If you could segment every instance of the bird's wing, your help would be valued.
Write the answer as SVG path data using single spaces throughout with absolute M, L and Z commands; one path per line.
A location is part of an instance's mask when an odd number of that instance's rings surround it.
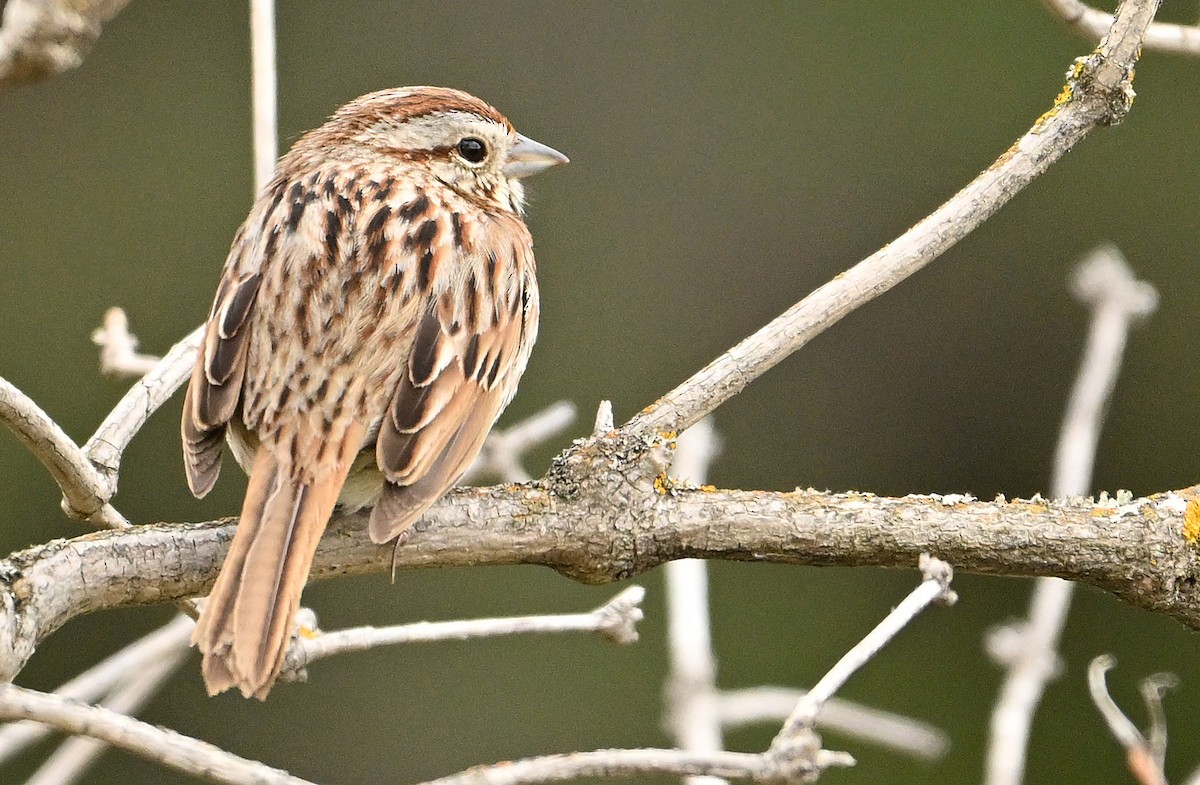
M 181 426 L 185 468 L 189 486 L 194 496 L 201 497 L 208 493 L 219 475 L 224 434 L 228 423 L 238 408 L 245 376 L 252 316 L 265 270 L 271 259 L 286 251 L 287 237 L 276 227 L 269 228 L 264 216 L 269 216 L 277 209 L 290 208 L 287 203 L 282 204 L 286 183 L 277 180 L 271 187 L 274 199 L 260 199 L 235 237 L 207 320 L 205 333 L 186 393 Z
M 404 369 L 379 428 L 375 455 L 385 478 L 383 493 L 371 516 L 370 535 L 375 542 L 388 542 L 406 529 L 456 481 L 477 455 L 490 428 L 514 393 L 537 333 L 538 303 L 531 246 L 525 227 L 514 219 L 510 225 L 495 223 L 479 234 L 472 258 L 448 267 L 456 278 L 440 287 L 434 278 L 423 308 L 419 313 Z M 460 217 L 453 214 L 448 233 L 429 231 L 431 237 L 455 236 L 450 245 L 462 254 Z M 409 251 L 419 266 L 423 254 L 419 246 Z
M 205 334 L 186 394 L 182 422 L 182 432 L 186 473 L 190 489 L 195 496 L 202 497 L 211 489 L 219 474 L 223 438 L 226 425 L 236 410 L 245 373 L 248 348 L 248 317 L 256 299 L 262 274 L 255 273 L 227 275 L 222 281 L 207 324 Z

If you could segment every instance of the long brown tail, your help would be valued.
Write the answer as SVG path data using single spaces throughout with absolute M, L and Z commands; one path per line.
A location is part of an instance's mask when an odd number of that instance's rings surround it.
M 264 445 L 258 448 L 235 537 L 191 639 L 203 654 L 202 672 L 209 694 L 214 695 L 236 685 L 245 697 L 265 698 L 282 668 L 300 598 L 313 557 L 362 436 L 362 429 L 352 426 L 344 439 L 337 464 L 318 474 L 311 483 L 303 483 Z

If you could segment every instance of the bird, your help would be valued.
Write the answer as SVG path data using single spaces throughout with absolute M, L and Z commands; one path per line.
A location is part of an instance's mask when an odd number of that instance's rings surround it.
M 201 673 L 210 696 L 233 688 L 264 701 L 282 668 L 315 549 L 336 505 L 348 511 L 371 507 L 368 532 L 375 544 L 395 540 L 452 487 L 478 453 L 490 429 L 516 391 L 538 333 L 539 301 L 531 236 L 525 224 L 524 178 L 568 161 L 566 155 L 523 135 L 494 107 L 470 94 L 451 88 L 420 86 L 381 90 L 352 100 L 303 137 L 282 158 L 232 241 L 185 397 L 181 428 L 186 480 L 197 499 L 208 493 L 218 478 L 225 443 L 250 479 L 234 536 L 191 639 L 202 654 Z

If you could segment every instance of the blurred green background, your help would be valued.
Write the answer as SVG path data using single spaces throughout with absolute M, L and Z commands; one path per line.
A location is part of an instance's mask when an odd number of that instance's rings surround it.
M 573 164 L 529 183 L 543 297 L 542 338 L 507 423 L 565 398 L 580 405 L 580 436 L 600 398 L 611 398 L 620 421 L 827 279 L 895 237 L 994 160 L 1052 102 L 1071 59 L 1091 49 L 1032 0 L 826 3 L 301 2 L 278 9 L 281 146 L 357 95 L 395 84 L 447 84 L 491 100 L 524 132 L 569 154 Z M 1101 241 L 1114 241 L 1161 294 L 1160 313 L 1133 335 L 1097 463 L 1096 488 L 1146 493 L 1195 483 L 1200 473 L 1192 426 L 1199 415 L 1195 312 L 1200 61 L 1148 52 L 1138 68 L 1136 108 L 1119 128 L 1099 131 L 933 267 L 851 316 L 718 411 L 725 448 L 710 477 L 718 486 L 1025 495 L 1046 489 L 1056 430 L 1086 329 L 1087 312 L 1068 296 L 1066 281 L 1077 260 Z M 134 2 L 110 25 L 80 71 L 0 94 L 0 370 L 83 441 L 128 385 L 100 379 L 89 335 L 109 305 L 124 305 L 146 351 L 161 351 L 203 319 L 230 239 L 252 201 L 247 10 L 242 3 Z M 623 649 L 589 638 L 531 638 L 415 646 L 337 658 L 312 667 L 310 685 L 280 687 L 265 705 L 229 696 L 205 699 L 194 659 L 142 715 L 148 719 L 323 783 L 412 782 L 483 762 L 554 751 L 668 743 L 659 722 L 665 664 L 661 574 L 641 577 L 650 592 L 641 643 Z M 960 576 L 958 607 L 928 613 L 846 688 L 844 696 L 933 721 L 951 732 L 955 746 L 943 762 L 926 765 L 831 735 L 826 741 L 859 757 L 859 767 L 826 775 L 828 783 L 953 783 L 979 780 L 988 716 L 1001 673 L 981 653 L 985 630 L 1024 609 L 1029 582 Z M 1174 737 L 1167 772 L 1179 781 L 1200 761 L 1200 639 L 1178 624 L 1082 589 L 1064 641 L 1065 670 L 1034 723 L 1029 782 L 1128 782 L 1121 756 L 1086 699 L 1084 665 L 1100 651 L 1118 655 L 1113 693 L 1138 715 L 1135 679 L 1159 669 L 1181 673 L 1184 687 L 1167 699 Z M 809 685 L 916 583 L 916 572 L 714 564 L 713 612 L 722 686 Z M 315 585 L 306 596 L 327 626 L 586 609 L 611 595 L 613 587 L 582 587 L 541 569 L 512 569 L 411 572 Z M 236 512 L 245 480 L 233 469 L 203 503 L 188 496 L 178 455 L 178 399 L 145 428 L 126 456 L 117 506 L 134 521 L 197 520 Z M 2 552 L 86 530 L 60 514 L 55 486 L 13 438 L 0 437 Z M 19 682 L 46 690 L 171 616 L 164 608 L 95 614 L 68 625 L 38 652 Z M 88 776 L 93 784 L 192 780 L 112 752 Z M 732 735 L 733 749 L 762 749 L 773 727 Z M 537 474 L 567 438 L 530 459 Z M 0 777 L 15 782 L 36 763 L 31 757 Z M 1168 2 L 1164 17 L 1194 11 L 1194 4 Z

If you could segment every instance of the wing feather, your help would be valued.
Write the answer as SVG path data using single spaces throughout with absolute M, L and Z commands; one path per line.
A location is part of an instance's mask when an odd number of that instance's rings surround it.
M 375 542 L 387 542 L 403 532 L 457 480 L 473 461 L 494 421 L 511 398 L 526 361 L 537 326 L 530 330 L 528 314 L 503 298 L 482 298 L 468 285 L 460 309 L 447 306 L 444 298 L 428 300 L 406 361 L 407 367 L 393 394 L 389 417 L 385 417 L 376 440 L 376 460 L 386 479 L 383 493 L 371 516 L 370 535 Z M 516 303 L 536 302 L 536 290 L 526 294 L 524 287 L 534 287 L 532 277 L 518 276 Z M 518 259 L 514 253 L 509 267 L 516 267 Z
M 225 428 L 237 409 L 246 368 L 246 359 L 249 347 L 247 322 L 263 278 L 259 272 L 234 277 L 234 271 L 227 268 L 224 281 L 220 287 L 186 394 L 181 426 L 184 449 L 185 469 L 189 487 L 195 496 L 202 497 L 210 491 L 219 476 Z

